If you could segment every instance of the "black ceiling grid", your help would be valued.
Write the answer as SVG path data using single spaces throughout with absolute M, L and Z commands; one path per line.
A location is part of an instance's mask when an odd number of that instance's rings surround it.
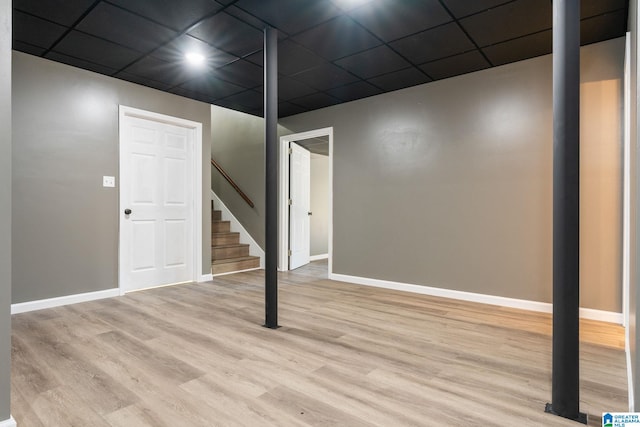
M 262 112 L 262 29 L 268 24 L 279 31 L 279 115 L 283 117 L 551 53 L 551 2 L 538 0 L 363 0 L 356 2 L 344 0 L 136 0 L 13 0 L 13 46 L 16 50 L 194 99 L 260 116 Z M 628 0 L 581 0 L 581 43 L 588 44 L 623 36 L 626 31 Z M 184 54 L 189 50 L 202 51 L 207 58 L 207 65 L 201 69 L 188 68 L 184 62 Z

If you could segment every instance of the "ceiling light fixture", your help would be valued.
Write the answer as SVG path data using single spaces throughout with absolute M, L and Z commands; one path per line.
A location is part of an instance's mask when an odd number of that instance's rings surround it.
M 205 56 L 199 53 L 195 52 L 188 52 L 184 55 L 188 63 L 197 66 L 204 64 L 205 60 Z
M 372 0 L 341 0 L 339 1 L 338 2 L 338 6 L 346 10 L 351 10 L 370 2 Z

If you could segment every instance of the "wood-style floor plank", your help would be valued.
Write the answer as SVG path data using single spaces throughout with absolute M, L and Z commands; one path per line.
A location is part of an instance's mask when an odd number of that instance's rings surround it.
M 212 282 L 173 286 L 137 292 L 116 298 L 14 315 L 12 331 L 12 413 L 20 426 L 38 427 L 75 426 L 122 427 L 279 426 L 467 426 L 471 425 L 574 426 L 573 422 L 543 413 L 544 403 L 550 400 L 551 366 L 551 316 L 544 314 L 328 281 L 325 260 L 280 275 L 280 330 L 262 328 L 264 308 L 263 272 L 255 271 L 219 277 Z M 581 321 L 581 409 L 590 415 L 589 425 L 599 426 L 601 412 L 627 410 L 624 331 L 620 326 L 592 321 Z

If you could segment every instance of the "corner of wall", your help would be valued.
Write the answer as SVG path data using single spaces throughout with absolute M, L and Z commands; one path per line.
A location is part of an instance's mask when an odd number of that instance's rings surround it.
M 637 315 L 639 293 L 638 288 L 638 281 L 639 277 L 637 273 L 638 258 L 640 254 L 637 249 L 638 211 L 638 204 L 640 200 L 637 169 L 638 141 L 637 129 L 638 125 L 638 104 L 637 100 L 638 90 L 638 0 L 629 1 L 628 18 L 629 43 L 628 58 L 628 86 L 625 90 L 625 95 L 630 99 L 627 107 L 629 111 L 628 115 L 629 119 L 628 127 L 629 137 L 629 172 L 630 176 L 629 207 L 630 211 L 629 232 L 629 262 L 628 295 L 627 299 L 628 307 L 627 311 L 628 320 L 626 328 L 626 349 L 628 377 L 629 410 L 633 411 L 640 406 L 636 400 L 639 396 L 639 385 L 637 379 L 640 356 L 637 350 L 637 345 L 640 332 L 637 323 L 640 319 Z
M 8 420 L 0 422 L 0 427 L 15 427 L 15 421 L 10 416 L 11 392 L 11 345 L 7 345 L 11 340 L 11 315 L 10 311 L 12 280 L 12 55 L 11 46 L 12 24 L 12 2 L 8 0 L 0 0 L 0 342 L 4 343 L 0 347 L 0 420 L 9 417 Z

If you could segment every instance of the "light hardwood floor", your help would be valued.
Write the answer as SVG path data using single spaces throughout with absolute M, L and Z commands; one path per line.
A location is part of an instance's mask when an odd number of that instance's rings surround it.
M 353 285 L 326 280 L 326 260 L 280 276 L 280 330 L 263 329 L 263 271 L 219 277 L 213 282 L 169 287 L 133 293 L 122 297 L 38 311 L 13 316 L 12 412 L 20 427 L 188 426 L 577 426 L 573 422 L 543 413 L 543 406 L 550 398 L 550 316 L 541 314 Z M 626 372 L 622 327 L 594 322 L 583 322 L 581 352 L 581 410 L 589 412 L 591 426 L 599 426 L 601 412 L 627 410 Z

